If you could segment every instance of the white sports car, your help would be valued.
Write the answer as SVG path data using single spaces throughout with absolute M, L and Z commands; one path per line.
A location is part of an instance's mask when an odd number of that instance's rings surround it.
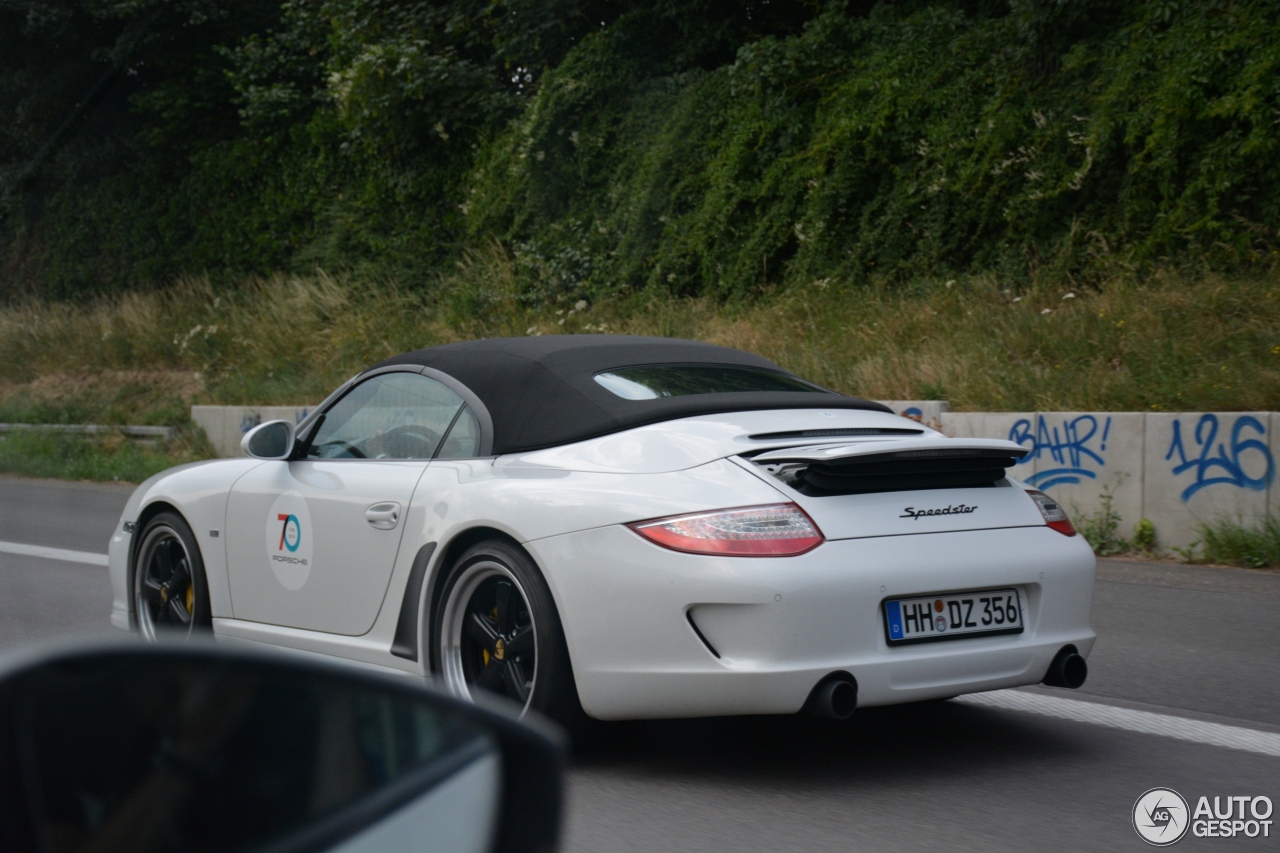
M 1080 686 L 1095 636 L 1090 626 L 1095 557 L 1055 501 L 1005 475 L 1027 449 L 1006 440 L 951 439 L 876 404 L 820 388 L 755 355 L 692 341 L 622 336 L 550 336 L 468 342 L 428 348 L 393 358 L 350 379 L 296 428 L 281 420 L 251 430 L 242 445 L 250 457 L 184 465 L 149 479 L 133 493 L 109 549 L 115 624 L 150 638 L 209 629 L 219 640 L 267 644 L 426 677 L 462 698 L 490 690 L 565 721 L 583 713 L 602 720 L 797 712 L 845 718 L 857 707 L 910 702 L 1035 683 Z

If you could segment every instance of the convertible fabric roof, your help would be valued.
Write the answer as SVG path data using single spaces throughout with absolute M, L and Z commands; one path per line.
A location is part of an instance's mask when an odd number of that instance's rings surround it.
M 891 411 L 881 404 L 830 392 L 733 392 L 628 400 L 617 396 L 594 381 L 595 374 L 617 368 L 662 364 L 710 364 L 754 367 L 792 375 L 775 364 L 754 354 L 694 341 L 669 338 L 608 335 L 558 335 L 469 341 L 426 348 L 388 359 L 372 369 L 397 365 L 419 365 L 439 370 L 467 386 L 487 407 L 494 427 L 493 452 L 499 455 L 562 445 L 650 423 L 697 415 L 750 410 L 793 408 L 832 408 Z

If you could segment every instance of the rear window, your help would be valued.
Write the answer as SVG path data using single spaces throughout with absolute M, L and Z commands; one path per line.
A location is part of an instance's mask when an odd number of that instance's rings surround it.
M 724 365 L 653 365 L 619 368 L 599 373 L 593 377 L 596 382 L 617 396 L 629 400 L 641 400 L 690 395 L 744 392 L 804 392 L 825 393 L 823 389 L 792 376 L 759 368 Z

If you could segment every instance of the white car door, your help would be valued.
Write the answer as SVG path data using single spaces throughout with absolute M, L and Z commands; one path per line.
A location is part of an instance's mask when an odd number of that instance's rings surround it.
M 232 489 L 227 508 L 227 561 L 234 618 L 343 635 L 360 635 L 371 629 L 380 608 L 398 554 L 404 521 L 416 484 L 465 402 L 441 383 L 415 372 L 386 372 L 360 382 L 324 412 L 301 459 L 265 462 L 241 478 Z

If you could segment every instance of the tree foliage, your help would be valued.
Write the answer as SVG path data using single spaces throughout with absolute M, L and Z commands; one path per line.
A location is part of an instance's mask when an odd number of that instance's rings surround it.
M 0 125 L 0 210 L 5 292 L 59 294 L 161 282 L 183 272 L 235 273 L 316 266 L 372 268 L 424 283 L 468 247 L 497 236 L 515 251 L 530 299 L 557 299 L 644 286 L 733 298 L 793 280 L 895 278 L 991 269 L 1015 278 L 1041 267 L 1081 276 L 1101 261 L 1187 260 L 1221 267 L 1248 264 L 1274 253 L 1280 206 L 1280 0 L 907 0 L 895 3 L 697 0 L 291 0 L 275 5 L 236 0 L 0 0 L 0 103 L 12 120 Z
M 1135 260 L 1183 255 L 1218 264 L 1238 264 L 1272 251 L 1280 218 L 1280 176 L 1273 122 L 1280 113 L 1280 7 L 1274 3 L 1024 3 L 996 15 L 972 14 L 957 4 L 879 5 L 862 18 L 831 6 L 796 36 L 752 40 L 722 67 L 659 76 L 621 25 L 584 43 L 548 76 L 533 103 L 481 159 L 470 204 L 475 232 L 499 231 L 571 285 L 671 286 L 737 296 L 792 277 L 942 275 L 960 270 L 996 269 L 1015 275 L 1046 264 L 1077 273 L 1099 256 L 1122 253 Z

